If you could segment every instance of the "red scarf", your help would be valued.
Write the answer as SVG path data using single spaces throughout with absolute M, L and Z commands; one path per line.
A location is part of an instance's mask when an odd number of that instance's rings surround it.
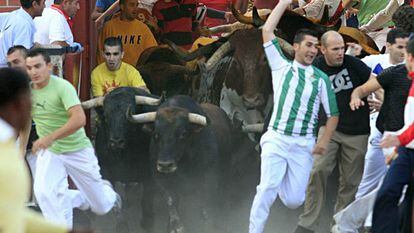
M 73 25 L 74 23 L 72 18 L 68 15 L 66 13 L 63 9 L 61 9 L 60 5 L 52 4 L 51 7 L 51 9 L 58 11 L 60 14 L 64 16 L 68 23 L 73 34 L 73 29 L 72 31 Z

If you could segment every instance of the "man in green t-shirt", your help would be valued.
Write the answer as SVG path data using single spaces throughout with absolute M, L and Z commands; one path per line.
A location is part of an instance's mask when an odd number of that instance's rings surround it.
M 72 208 L 86 209 L 90 207 L 92 211 L 98 214 L 105 214 L 115 207 L 120 207 L 120 196 L 114 192 L 109 182 L 102 180 L 98 163 L 91 142 L 87 137 L 83 128 L 86 122 L 86 118 L 75 90 L 73 86 L 66 80 L 50 75 L 51 65 L 49 56 L 43 49 L 32 49 L 27 55 L 26 64 L 28 73 L 32 82 L 33 103 L 32 108 L 32 117 L 35 123 L 39 139 L 33 143 L 32 152 L 38 156 L 37 163 L 37 169 L 34 180 L 34 191 L 42 212 L 46 219 L 72 227 Z M 68 190 L 68 174 L 74 182 L 79 191 Z

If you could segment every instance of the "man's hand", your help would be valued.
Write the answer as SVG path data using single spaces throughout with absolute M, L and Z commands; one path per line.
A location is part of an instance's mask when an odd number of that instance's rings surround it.
M 369 107 L 372 113 L 373 112 L 378 112 L 380 109 L 382 105 L 382 101 L 372 98 L 368 98 L 368 101 Z
M 43 150 L 44 150 L 50 147 L 54 141 L 53 137 L 49 135 L 42 138 L 40 138 L 34 142 L 32 147 L 32 151 L 35 155 L 38 151 Z
M 362 48 L 359 44 L 351 42 L 349 42 L 347 43 L 348 49 L 347 47 L 346 54 L 349 55 L 353 56 L 357 56 L 361 55 Z
M 320 140 L 315 146 L 312 153 L 314 155 L 323 155 L 325 154 L 327 150 L 328 142 L 326 142 L 322 140 Z
M 365 105 L 364 101 L 360 99 L 360 98 L 353 95 L 351 95 L 351 99 L 350 104 L 349 104 L 352 111 L 358 110 L 360 107 Z
M 383 148 L 398 147 L 400 144 L 400 142 L 397 136 L 395 135 L 388 135 L 387 137 L 382 140 L 380 146 Z

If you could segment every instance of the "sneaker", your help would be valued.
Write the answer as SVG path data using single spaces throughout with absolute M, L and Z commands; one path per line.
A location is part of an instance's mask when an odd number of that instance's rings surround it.
M 314 233 L 314 231 L 306 228 L 299 225 L 298 225 L 294 232 L 295 233 Z

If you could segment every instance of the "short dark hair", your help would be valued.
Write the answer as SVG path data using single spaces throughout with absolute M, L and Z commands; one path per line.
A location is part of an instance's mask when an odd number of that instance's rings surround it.
M 12 68 L 0 68 L 0 107 L 11 102 L 23 92 L 30 91 L 29 80 L 26 73 L 18 69 Z
M 398 8 L 392 16 L 392 20 L 397 28 L 400 28 L 407 32 L 411 33 L 414 32 L 414 8 L 408 5 L 403 5 Z
M 317 38 L 318 38 L 318 36 L 317 32 L 314 31 L 309 29 L 301 28 L 303 29 L 298 30 L 294 38 L 293 43 L 301 43 L 307 35 L 310 36 Z
M 109 37 L 104 40 L 104 46 L 119 46 L 121 51 L 123 51 L 123 47 L 121 39 L 116 37 Z
M 393 28 L 393 29 L 389 31 L 387 35 L 386 42 L 392 44 L 396 43 L 396 39 L 399 38 L 407 38 L 411 35 L 409 33 L 400 28 Z
M 414 39 L 411 39 L 407 44 L 406 51 L 407 49 L 407 53 L 412 55 L 413 57 L 414 55 Z
M 45 49 L 41 48 L 34 48 L 30 50 L 29 50 L 27 54 L 27 57 L 34 57 L 39 56 L 39 55 L 43 57 L 44 60 L 47 64 L 51 62 L 51 59 L 49 55 Z
M 40 0 L 21 0 L 20 1 L 21 6 L 25 9 L 31 8 L 33 4 L 34 1 L 37 1 L 35 2 L 40 3 Z
M 24 56 L 25 58 L 27 55 L 28 50 L 23 46 L 21 45 L 16 45 L 14 46 L 9 48 L 7 52 L 7 55 L 9 55 L 17 51 L 20 51 Z

